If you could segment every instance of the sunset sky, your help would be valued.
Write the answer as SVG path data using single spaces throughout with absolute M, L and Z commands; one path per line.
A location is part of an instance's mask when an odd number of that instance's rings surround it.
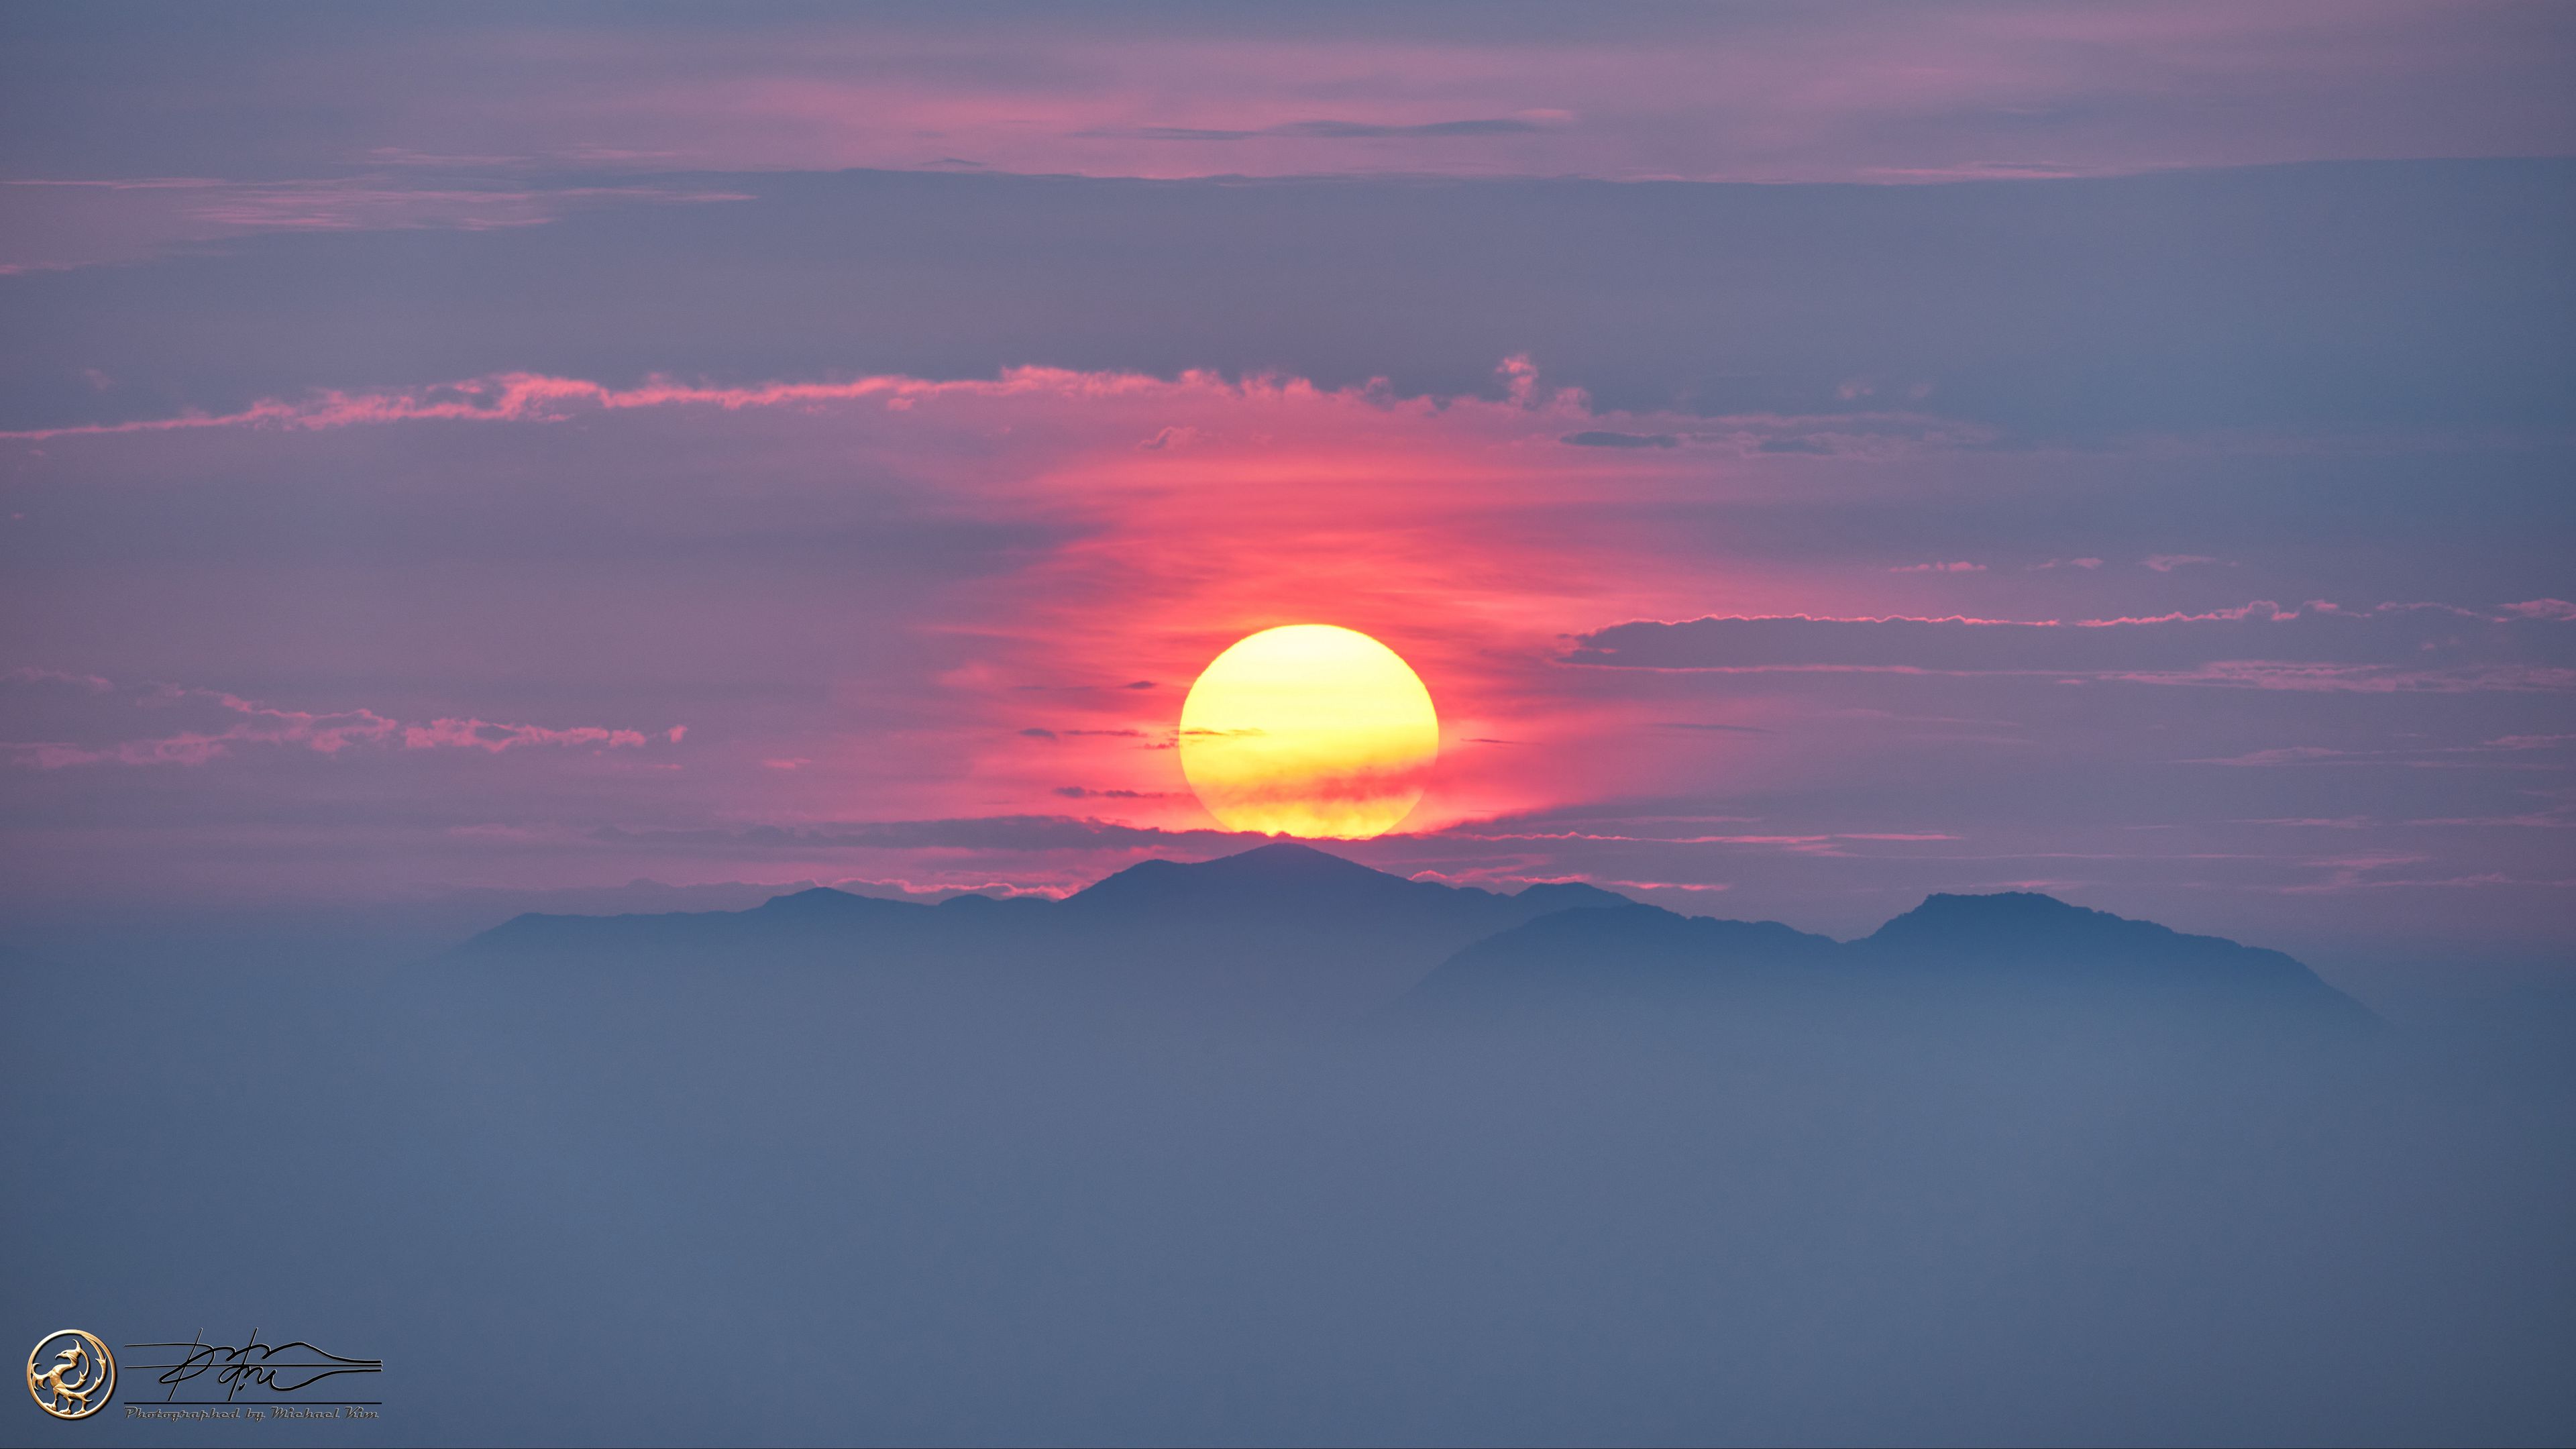
M 405 902 L 465 890 L 743 882 L 1066 891 L 1143 858 L 1237 851 L 1182 782 L 1173 736 L 1191 679 L 1236 638 L 1292 622 L 1363 630 L 1413 664 L 1441 711 L 1441 761 L 1414 815 L 1352 858 L 1456 884 L 1591 880 L 1676 909 L 1854 935 L 1936 891 L 2023 889 L 2336 961 L 2565 959 L 2576 922 L 2576 8 L 2336 5 L 781 9 L 95 9 L 0 14 L 0 816 L 10 908 Z

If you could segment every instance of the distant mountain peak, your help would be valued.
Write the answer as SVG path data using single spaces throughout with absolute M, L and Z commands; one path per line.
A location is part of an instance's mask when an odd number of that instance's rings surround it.
M 1936 943 L 1953 936 L 1974 935 L 1982 945 L 1993 945 L 1998 938 L 2037 936 L 2057 937 L 2141 930 L 2166 934 L 2164 927 L 2073 904 L 2036 892 L 2015 891 L 1980 894 L 1935 893 L 1911 910 L 1889 920 L 1867 939 L 1884 944 L 1922 945 Z
M 820 912 L 850 910 L 860 903 L 876 906 L 890 903 L 830 887 L 818 886 L 773 897 L 757 909 L 769 912 L 807 914 Z
M 1200 862 L 1185 862 L 1159 858 L 1143 861 L 1101 879 L 1068 899 L 1096 907 L 1104 903 L 1202 893 L 1211 889 L 1230 894 L 1247 890 L 1266 892 L 1335 884 L 1410 884 L 1402 879 L 1298 841 L 1278 840 L 1234 854 Z
M 1658 1012 L 1726 999 L 1744 1011 L 1758 998 L 1775 1006 L 1802 992 L 1819 1009 L 1877 1000 L 1913 1008 L 1944 999 L 1990 1011 L 2017 1003 L 2035 1009 L 2091 1011 L 2100 1019 L 2190 1019 L 2213 1024 L 2283 1010 L 2322 1022 L 2369 1024 L 2370 1014 L 2285 954 L 2117 916 L 2029 891 L 1979 895 L 1935 894 L 1869 936 L 1845 945 L 1780 925 L 1687 918 L 1642 905 L 1626 911 L 1570 910 L 1546 915 L 1463 948 L 1427 980 L 1413 999 L 1445 1009 L 1478 1006 L 1552 1014 L 1605 1006 Z
M 2140 986 L 2194 982 L 2236 990 L 2287 991 L 2363 1019 L 2369 1014 L 2289 956 L 2218 937 L 2183 933 L 2150 921 L 2130 919 L 2027 891 L 1982 895 L 1934 895 L 1852 946 L 1862 958 L 1898 965 L 1911 962 L 2015 973 L 2040 972 L 2038 979 L 2119 978 Z
M 1206 867 L 1233 866 L 1264 869 L 1315 870 L 1385 874 L 1341 856 L 1297 840 L 1277 839 L 1257 847 L 1202 863 Z
M 857 899 L 856 893 L 825 886 L 813 886 L 772 897 L 766 904 L 795 903 L 817 903 L 839 898 Z
M 1585 882 L 1540 882 L 1527 885 L 1513 894 L 1514 899 L 1534 904 L 1544 904 L 1549 911 L 1576 909 L 1625 907 L 1639 904 L 1629 897 Z

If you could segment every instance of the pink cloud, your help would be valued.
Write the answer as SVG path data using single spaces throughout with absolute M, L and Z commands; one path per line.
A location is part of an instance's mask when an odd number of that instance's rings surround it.
M 1999 675 L 2306 692 L 2435 693 L 2558 691 L 2576 688 L 2576 639 L 2558 621 L 2413 601 L 2353 610 L 2315 599 L 2291 609 L 2269 599 L 2188 614 L 2018 621 L 1946 616 L 1733 615 L 1672 622 L 1641 619 L 1584 635 L 1564 657 L 1568 663 L 1629 669 L 1726 673 L 1865 672 L 1926 675 Z
M 1501 17 L 1481 26 L 1341 35 L 1246 14 L 1178 27 L 1141 18 L 1033 16 L 999 34 L 865 10 L 729 33 L 645 23 L 580 29 L 486 20 L 468 44 L 422 48 L 398 80 L 311 54 L 331 104 L 383 164 L 409 155 L 490 161 L 531 154 L 658 170 L 887 168 L 1164 177 L 1360 173 L 1895 182 L 2054 176 L 2358 157 L 2556 154 L 2574 141 L 2558 97 L 2567 41 L 2545 11 L 2490 5 L 2295 3 L 2253 7 L 1800 7 L 1775 13 L 1688 7 L 1534 28 Z M 511 105 L 473 104 L 495 56 L 545 77 Z
M 2576 620 L 2576 602 L 2552 598 L 2543 598 L 2501 606 L 2504 613 L 2520 617 L 2564 621 Z
M 0 681 L 17 682 L 34 682 L 47 681 L 73 685 L 92 693 L 103 693 L 113 690 L 115 686 L 112 681 L 94 674 L 78 674 L 36 667 L 19 667 L 0 676 Z
M 168 684 L 121 688 L 103 677 L 21 668 L 4 677 L 11 682 L 68 682 L 92 696 L 116 696 L 105 703 L 160 712 L 179 711 L 214 721 L 206 727 L 141 738 L 109 738 L 90 741 L 0 741 L 17 763 L 47 770 L 100 764 L 201 766 L 249 745 L 292 747 L 331 757 L 359 747 L 397 744 L 406 749 L 471 748 L 493 753 L 524 745 L 641 747 L 646 739 L 639 731 L 584 727 L 565 729 L 443 718 L 415 726 L 365 708 L 325 712 L 279 709 L 224 691 Z M 117 716 L 92 713 L 90 719 L 96 733 L 116 734 Z
M 181 244 L 214 242 L 269 232 L 359 231 L 436 229 L 485 230 L 543 225 L 577 212 L 606 206 L 698 204 L 748 200 L 746 193 L 657 185 L 548 185 L 530 180 L 440 184 L 413 177 L 370 172 L 331 177 L 250 181 L 210 177 L 1 180 L 0 271 L 57 270 L 98 263 L 132 261 Z
M 607 748 L 641 747 L 647 742 L 644 733 L 635 730 L 586 727 L 555 729 L 531 725 L 498 724 L 475 719 L 438 718 L 426 725 L 404 726 L 401 743 L 406 749 L 473 748 L 496 754 L 511 748 L 532 745 L 597 745 Z

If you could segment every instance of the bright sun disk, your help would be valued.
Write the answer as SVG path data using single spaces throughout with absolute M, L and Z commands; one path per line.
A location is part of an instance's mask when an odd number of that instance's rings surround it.
M 1374 837 L 1396 826 L 1421 799 L 1439 744 L 1438 721 L 1429 693 L 1412 668 L 1392 650 L 1365 634 L 1335 626 L 1307 624 L 1268 629 L 1243 638 L 1216 657 L 1195 681 L 1182 708 L 1178 746 L 1184 776 L 1207 809 L 1229 830 L 1346 839 Z

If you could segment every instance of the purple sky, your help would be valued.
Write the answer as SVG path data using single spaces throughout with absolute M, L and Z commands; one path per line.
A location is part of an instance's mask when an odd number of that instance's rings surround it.
M 1195 670 L 1244 632 L 1304 620 L 1366 629 L 1416 664 L 1444 715 L 1441 773 L 1405 832 L 1348 851 L 1384 868 L 1471 883 L 1587 878 L 1678 908 L 1854 934 L 1934 891 L 2022 887 L 2341 963 L 2563 961 L 2576 882 L 2576 417 L 2576 12 L 2555 5 L 843 10 L 13 10 L 0 17 L 0 743 L 9 904 L 369 903 L 466 890 L 813 880 L 1063 890 L 1143 857 L 1232 851 L 1179 780 L 1170 733 Z

